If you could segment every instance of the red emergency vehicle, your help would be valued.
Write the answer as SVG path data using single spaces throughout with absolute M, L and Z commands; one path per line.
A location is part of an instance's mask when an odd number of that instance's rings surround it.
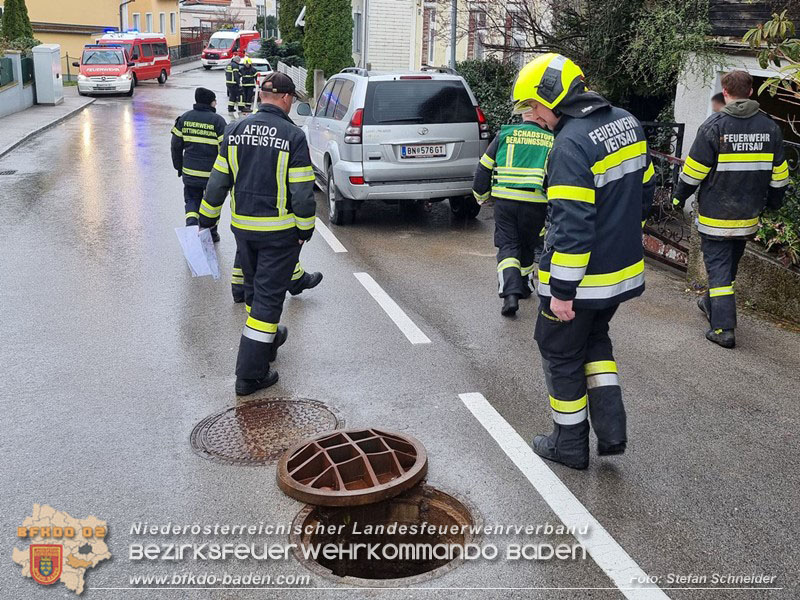
M 260 40 L 260 32 L 253 30 L 242 30 L 234 29 L 232 30 L 224 30 L 215 32 L 211 37 L 208 45 L 203 52 L 201 58 L 201 62 L 206 70 L 210 69 L 214 66 L 226 66 L 230 63 L 233 56 L 244 57 L 251 42 L 255 40 Z
M 132 64 L 129 60 L 122 45 L 104 44 L 102 45 L 86 45 L 83 50 L 80 62 L 72 62 L 73 66 L 79 67 L 77 86 L 79 95 L 98 94 L 124 93 L 132 97 L 134 90 Z
M 107 33 L 97 40 L 98 44 L 121 45 L 125 50 L 130 62 L 135 63 L 132 68 L 134 83 L 150 79 L 157 79 L 159 84 L 164 84 L 171 73 L 171 62 L 167 40 L 163 34 L 152 33 L 142 33 L 135 31 L 128 31 L 123 33 Z

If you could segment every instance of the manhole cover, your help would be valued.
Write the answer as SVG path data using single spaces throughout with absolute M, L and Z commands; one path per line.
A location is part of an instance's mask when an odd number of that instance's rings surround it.
M 413 486 L 427 474 L 427 454 L 422 444 L 411 436 L 372 429 L 360 430 L 336 431 L 301 442 L 289 450 L 280 460 L 277 474 L 279 487 L 289 496 L 310 504 L 328 506 L 356 506 L 380 501 L 392 497 Z
M 239 465 L 262 465 L 276 461 L 291 445 L 302 439 L 341 426 L 345 422 L 332 409 L 320 401 L 286 398 L 274 398 L 255 401 L 231 408 L 206 418 L 195 426 L 190 437 L 191 447 L 201 456 L 221 463 Z
M 374 504 L 356 507 L 305 507 L 294 520 L 290 538 L 296 558 L 313 572 L 343 584 L 377 587 L 407 587 L 439 576 L 463 563 L 464 547 L 477 545 L 480 541 L 474 533 L 481 525 L 479 517 L 466 503 L 438 489 L 423 484 L 416 486 L 396 497 Z M 339 556 L 304 551 L 304 548 L 329 545 L 346 549 L 361 544 L 371 548 L 372 553 Z

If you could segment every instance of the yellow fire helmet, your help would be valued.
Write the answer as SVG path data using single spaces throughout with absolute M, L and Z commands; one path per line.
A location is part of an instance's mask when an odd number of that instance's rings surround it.
M 244 58 L 244 64 L 248 65 L 252 64 L 252 60 L 249 56 Z
M 580 68 L 571 60 L 559 54 L 553 53 L 548 53 L 534 59 L 522 68 L 514 85 L 513 91 L 514 113 L 524 113 L 530 109 L 528 101 L 533 100 L 542 104 L 548 108 L 553 109 L 565 98 L 576 80 L 583 80 L 584 74 Z M 585 88 L 581 87 L 580 92 Z

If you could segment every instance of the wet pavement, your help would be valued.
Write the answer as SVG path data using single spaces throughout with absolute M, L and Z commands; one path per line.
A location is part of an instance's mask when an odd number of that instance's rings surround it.
M 264 591 L 131 589 L 131 576 L 205 571 L 311 577 L 311 588 L 335 587 L 337 583 L 309 571 L 294 559 L 264 562 L 130 561 L 129 544 L 213 542 L 203 536 L 136 536 L 130 524 L 289 524 L 303 507 L 277 490 L 275 466 L 243 467 L 214 463 L 191 451 L 190 432 L 201 419 L 235 404 L 233 366 L 245 308 L 232 304 L 228 282 L 235 247 L 225 207 L 218 251 L 223 279 L 191 278 L 173 231 L 183 220 L 182 188 L 169 159 L 169 131 L 176 117 L 191 106 L 195 86 L 212 87 L 224 106 L 224 73 L 189 71 L 160 86 L 145 81 L 132 98 L 104 98 L 0 159 L 0 185 L 4 218 L 0 283 L 2 471 L 0 475 L 5 565 L 0 571 L 3 598 L 66 597 L 23 578 L 9 557 L 17 527 L 38 502 L 81 518 L 91 514 L 109 522 L 112 559 L 87 572 L 85 598 L 230 598 L 263 596 Z M 551 428 L 545 386 L 532 333 L 537 307 L 528 299 L 514 321 L 499 316 L 490 208 L 468 223 L 451 218 L 446 202 L 408 215 L 382 203 L 365 207 L 354 225 L 331 229 L 349 252 L 334 253 L 319 233 L 302 250 L 305 268 L 325 272 L 321 287 L 287 300 L 283 318 L 291 333 L 277 360 L 280 384 L 256 396 L 307 398 L 326 402 L 353 428 L 377 427 L 411 434 L 424 444 L 430 457 L 428 483 L 460 498 L 487 525 L 557 525 L 555 513 L 462 402 L 458 394 L 478 392 L 527 440 Z M 800 484 L 797 389 L 800 366 L 800 335 L 748 314 L 741 315 L 735 352 L 712 346 L 703 337 L 705 321 L 678 276 L 649 264 L 645 297 L 625 304 L 611 324 L 629 418 L 629 452 L 622 457 L 597 458 L 585 473 L 554 466 L 553 471 L 646 574 L 661 578 L 661 588 L 697 586 L 664 583 L 669 575 L 764 574 L 777 576 L 769 590 L 664 589 L 670 598 L 796 598 L 799 594 L 796 509 Z M 458 588 L 527 588 L 456 592 L 461 598 L 621 598 L 624 594 L 592 559 L 557 561 L 473 560 L 411 590 L 349 591 L 352 597 L 449 598 Z M 412 345 L 353 274 L 368 273 L 431 341 Z M 486 543 L 574 542 L 570 536 L 528 538 L 484 535 Z M 342 597 L 342 591 L 267 591 L 267 597 Z M 287 543 L 287 536 L 233 537 L 220 541 Z M 327 207 L 318 193 L 319 215 L 327 224 Z

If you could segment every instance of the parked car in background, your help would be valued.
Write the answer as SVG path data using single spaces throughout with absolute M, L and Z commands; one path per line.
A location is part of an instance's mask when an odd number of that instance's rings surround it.
M 257 71 L 256 76 L 256 84 L 257 88 L 260 88 L 264 77 L 269 73 L 273 71 L 273 69 L 269 62 L 266 59 L 253 57 L 251 58 L 253 67 Z
M 129 96 L 134 95 L 133 63 L 129 61 L 123 46 L 119 45 L 103 44 L 105 45 L 85 45 L 79 62 L 73 62 L 72 65 L 79 68 L 77 83 L 79 95 L 124 93 Z
M 443 69 L 409 73 L 376 73 L 349 67 L 331 78 L 322 91 L 313 114 L 308 104 L 298 105 L 297 114 L 308 116 L 305 126 L 313 167 L 318 175 L 318 183 L 327 194 L 331 221 L 339 226 L 351 221 L 364 202 L 372 200 L 407 203 L 448 199 L 453 213 L 470 218 L 476 217 L 480 209 L 471 192 L 474 171 L 488 144 L 489 131 L 486 119 L 466 81 L 456 73 Z
M 169 55 L 167 40 L 163 34 L 153 34 L 131 31 L 122 33 L 107 33 L 97 40 L 98 45 L 120 45 L 124 48 L 129 61 L 134 63 L 132 70 L 134 85 L 144 80 L 155 79 L 161 84 L 165 84 L 171 72 L 171 59 Z
M 201 57 L 201 62 L 204 68 L 208 70 L 215 66 L 227 66 L 235 54 L 243 58 L 252 41 L 260 39 L 260 32 L 253 30 L 242 30 L 234 29 L 232 30 L 223 30 L 215 32 L 211 37 L 207 46 L 203 51 Z

